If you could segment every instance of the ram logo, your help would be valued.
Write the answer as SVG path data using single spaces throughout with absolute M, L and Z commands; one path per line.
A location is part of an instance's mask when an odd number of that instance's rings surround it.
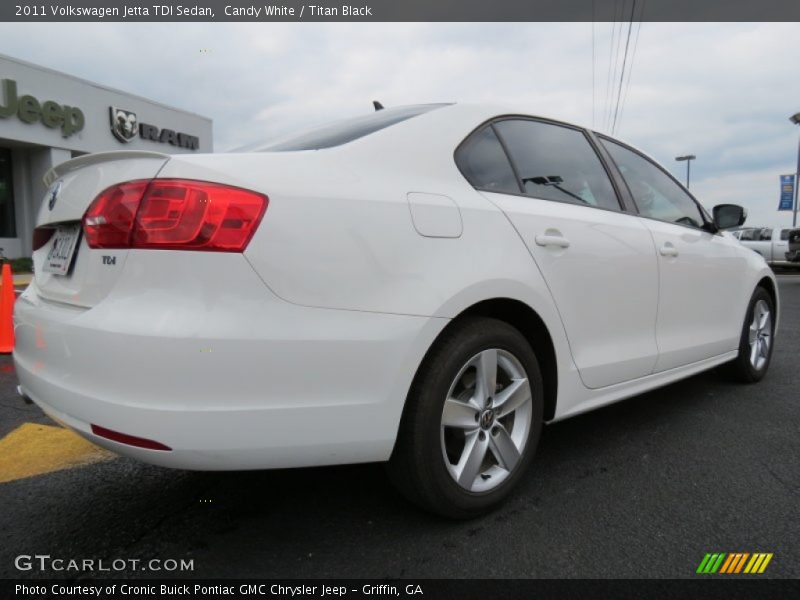
M 137 117 L 135 113 L 127 110 L 110 107 L 111 130 L 115 137 L 122 142 L 129 142 L 138 135 L 139 127 Z
M 140 121 L 134 112 L 114 107 L 110 107 L 111 132 L 120 142 L 127 143 L 132 141 L 137 137 L 145 141 L 166 144 L 190 150 L 199 150 L 199 137 L 167 128 L 163 128 Z

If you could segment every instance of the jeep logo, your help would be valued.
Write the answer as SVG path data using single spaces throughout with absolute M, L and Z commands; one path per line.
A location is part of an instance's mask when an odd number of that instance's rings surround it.
M 3 86 L 4 105 L 0 105 L 0 118 L 8 118 L 15 115 L 24 123 L 33 124 L 39 121 L 45 126 L 52 129 L 60 128 L 63 137 L 67 138 L 83 129 L 85 122 L 84 114 L 79 108 L 66 105 L 62 105 L 50 100 L 41 102 L 31 95 L 25 95 L 18 97 L 16 80 L 4 79 Z

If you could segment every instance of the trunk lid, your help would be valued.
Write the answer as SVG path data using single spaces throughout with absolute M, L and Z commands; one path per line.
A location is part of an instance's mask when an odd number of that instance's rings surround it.
M 37 227 L 56 231 L 45 245 L 33 252 L 34 280 L 39 296 L 48 300 L 85 308 L 92 307 L 108 294 L 122 270 L 128 250 L 90 249 L 83 237 L 80 233 L 73 252 L 70 267 L 65 275 L 44 271 L 50 253 L 59 238 L 59 233 L 79 224 L 88 207 L 100 192 L 115 184 L 128 181 L 154 178 L 169 159 L 169 155 L 151 152 L 122 151 L 87 155 L 61 164 L 49 171 L 44 179 L 48 190 L 41 204 L 37 220 Z

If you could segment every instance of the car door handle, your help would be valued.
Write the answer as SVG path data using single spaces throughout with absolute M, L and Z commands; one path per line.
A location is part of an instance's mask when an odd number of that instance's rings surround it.
M 669 257 L 674 257 L 678 256 L 679 252 L 672 243 L 668 242 L 659 248 L 659 252 L 662 256 Z
M 568 248 L 570 244 L 569 240 L 564 237 L 558 231 L 548 230 L 545 234 L 537 235 L 535 237 L 535 243 L 540 246 L 554 246 L 562 248 Z

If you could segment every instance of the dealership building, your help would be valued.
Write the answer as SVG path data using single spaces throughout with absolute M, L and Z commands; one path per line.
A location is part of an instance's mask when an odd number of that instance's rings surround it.
M 0 54 L 0 248 L 5 258 L 30 256 L 33 232 L 39 207 L 46 190 L 41 179 L 50 168 L 72 158 L 89 153 L 119 150 L 147 150 L 168 153 L 186 153 L 209 152 L 213 150 L 212 121 L 208 118 L 13 58 Z

